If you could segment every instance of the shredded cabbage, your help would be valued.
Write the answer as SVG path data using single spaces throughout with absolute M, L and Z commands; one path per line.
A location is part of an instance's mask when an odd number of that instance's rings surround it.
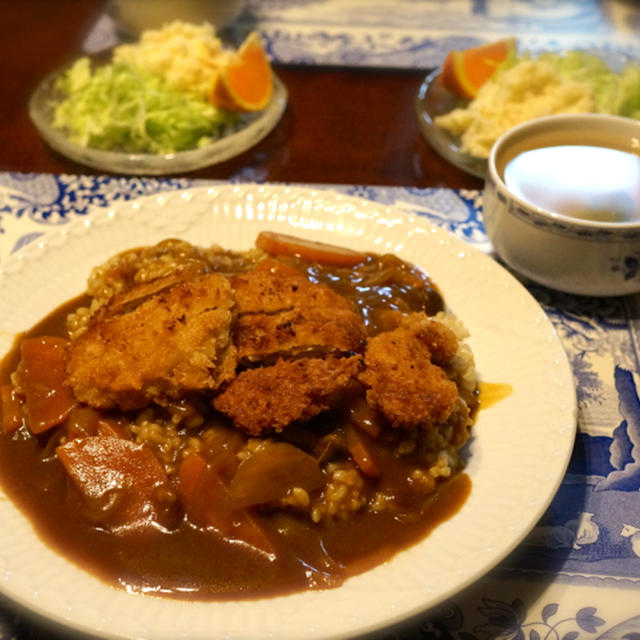
M 596 112 L 623 116 L 640 119 L 640 65 L 633 63 L 628 63 L 620 73 L 611 70 L 604 60 L 596 55 L 581 51 L 570 51 L 562 55 L 551 53 L 543 53 L 536 59 L 551 63 L 560 75 L 574 81 L 588 86 L 592 95 Z M 509 63 L 514 64 L 522 59 L 516 58 Z
M 56 87 L 66 97 L 55 107 L 53 126 L 64 131 L 71 141 L 85 147 L 126 152 L 163 154 L 202 147 L 223 135 L 225 127 L 238 117 L 190 94 L 170 88 L 161 77 L 142 70 L 129 62 L 119 62 L 98 67 L 93 72 L 88 57 L 78 59 L 58 80 Z
M 616 73 L 597 55 L 579 51 L 573 51 L 565 54 L 545 53 L 533 58 L 530 54 L 509 56 L 492 77 L 480 89 L 474 100 L 435 118 L 435 124 L 459 137 L 461 150 L 476 157 L 487 158 L 496 139 L 510 128 L 533 118 L 554 114 L 597 112 L 640 119 L 640 65 L 630 62 L 620 73 Z

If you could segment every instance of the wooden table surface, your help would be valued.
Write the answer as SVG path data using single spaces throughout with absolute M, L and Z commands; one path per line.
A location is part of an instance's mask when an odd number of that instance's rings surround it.
M 467 175 L 441 158 L 421 136 L 414 110 L 414 100 L 426 71 L 362 69 L 292 66 L 278 66 L 274 69 L 289 90 L 289 102 L 284 116 L 269 136 L 247 152 L 226 162 L 184 175 L 195 178 L 230 179 L 240 171 L 262 182 L 320 183 L 463 188 L 482 188 L 482 181 Z M 40 138 L 27 113 L 28 97 L 43 77 L 66 62 L 82 54 L 82 42 L 107 4 L 102 0 L 0 0 L 0 69 L 2 106 L 0 112 L 0 171 L 90 174 L 99 172 L 67 159 L 53 150 Z

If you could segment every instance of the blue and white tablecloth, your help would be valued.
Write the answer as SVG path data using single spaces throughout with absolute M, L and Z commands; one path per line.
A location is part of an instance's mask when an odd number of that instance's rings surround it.
M 640 5 L 630 0 L 450 0 L 246 0 L 244 10 L 227 35 L 237 45 L 251 29 L 259 29 L 274 63 L 409 68 L 427 69 L 438 66 L 449 50 L 463 48 L 514 35 L 524 50 L 559 50 L 572 48 L 613 50 L 640 57 Z M 118 38 L 112 19 L 105 15 L 90 33 L 85 43 L 86 51 L 95 51 L 116 45 Z
M 607 299 L 573 297 L 525 282 L 554 324 L 571 361 L 578 392 L 579 406 L 578 434 L 569 469 L 554 501 L 526 541 L 493 572 L 466 591 L 402 630 L 390 631 L 386 637 L 402 640 L 434 639 L 479 640 L 498 638 L 505 640 L 629 640 L 640 638 L 640 357 L 637 298 Z M 0 173 L 0 263 L 25 243 L 32 242 L 48 228 L 89 214 L 89 209 L 153 193 L 208 183 L 184 179 L 141 179 L 112 177 Z M 482 220 L 482 197 L 479 191 L 356 186 L 326 186 L 337 191 L 392 205 L 410 215 L 423 216 L 483 251 L 490 251 Z M 68 639 L 68 633 L 59 635 L 15 612 L 8 603 L 0 599 L 0 640 Z

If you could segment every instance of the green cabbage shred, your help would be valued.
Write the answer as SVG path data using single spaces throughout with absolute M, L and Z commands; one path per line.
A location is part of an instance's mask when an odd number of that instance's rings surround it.
M 225 128 L 236 120 L 237 115 L 183 92 L 170 88 L 161 77 L 145 71 L 129 63 L 116 63 L 98 67 L 92 71 L 89 58 L 83 57 L 76 61 L 57 81 L 56 88 L 64 97 L 54 110 L 53 126 L 64 131 L 70 140 L 79 145 L 98 149 L 134 153 L 167 154 L 202 147 L 221 137 Z
M 595 112 L 640 119 L 640 65 L 633 62 L 628 63 L 619 73 L 612 70 L 600 56 L 583 51 L 569 51 L 562 55 L 555 53 L 544 53 L 537 57 L 538 60 L 546 61 L 553 65 L 560 75 L 588 86 L 594 99 Z M 530 57 L 526 55 L 522 57 L 514 56 L 507 59 L 504 68 L 512 66 L 522 59 Z

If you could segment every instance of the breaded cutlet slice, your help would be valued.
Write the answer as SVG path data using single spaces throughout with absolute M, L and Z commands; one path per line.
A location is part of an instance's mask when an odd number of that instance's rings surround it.
M 232 278 L 232 286 L 235 292 L 238 314 L 251 313 L 274 313 L 299 307 L 322 307 L 338 310 L 353 310 L 348 300 L 326 286 L 311 282 L 303 273 L 274 259 L 268 258 L 258 263 L 251 271 L 237 275 Z
M 246 370 L 238 375 L 223 392 L 214 398 L 213 406 L 231 419 L 236 427 L 256 436 L 273 431 L 280 431 L 292 422 L 307 420 L 332 406 L 339 394 L 351 385 L 363 365 L 360 355 L 347 358 L 303 358 L 295 360 L 279 360 L 273 365 Z
M 236 357 L 230 334 L 234 299 L 228 279 L 218 274 L 209 274 L 174 284 L 152 295 L 147 287 L 131 310 L 116 297 L 98 312 L 85 332 L 70 344 L 67 367 L 68 380 L 78 400 L 99 408 L 119 407 L 124 410 L 143 407 L 151 400 L 182 397 L 186 393 L 213 390 L 235 374 Z M 126 293 L 128 301 L 136 300 L 135 290 Z
M 455 355 L 458 343 L 455 334 L 443 324 L 428 318 L 425 314 L 415 313 L 406 317 L 398 328 L 379 334 L 368 341 L 364 356 L 365 368 L 358 378 L 367 387 L 366 398 L 369 405 L 382 413 L 393 427 L 410 428 L 417 426 L 426 427 L 444 422 L 449 418 L 457 404 L 459 395 L 456 383 L 449 378 L 443 368 Z
M 234 324 L 233 335 L 240 362 L 272 364 L 278 357 L 344 355 L 362 352 L 366 338 L 366 331 L 361 315 L 355 312 L 348 301 L 325 285 L 309 281 L 303 273 L 273 259 L 267 259 L 257 264 L 251 271 L 235 276 L 232 280 L 237 302 L 237 318 Z
M 302 354 L 319 355 L 359 353 L 363 351 L 366 338 L 366 331 L 361 317 L 349 310 L 323 307 L 299 307 L 275 314 L 245 314 L 238 317 L 234 324 L 233 334 L 239 360 L 269 362 L 279 357 L 294 357 Z

